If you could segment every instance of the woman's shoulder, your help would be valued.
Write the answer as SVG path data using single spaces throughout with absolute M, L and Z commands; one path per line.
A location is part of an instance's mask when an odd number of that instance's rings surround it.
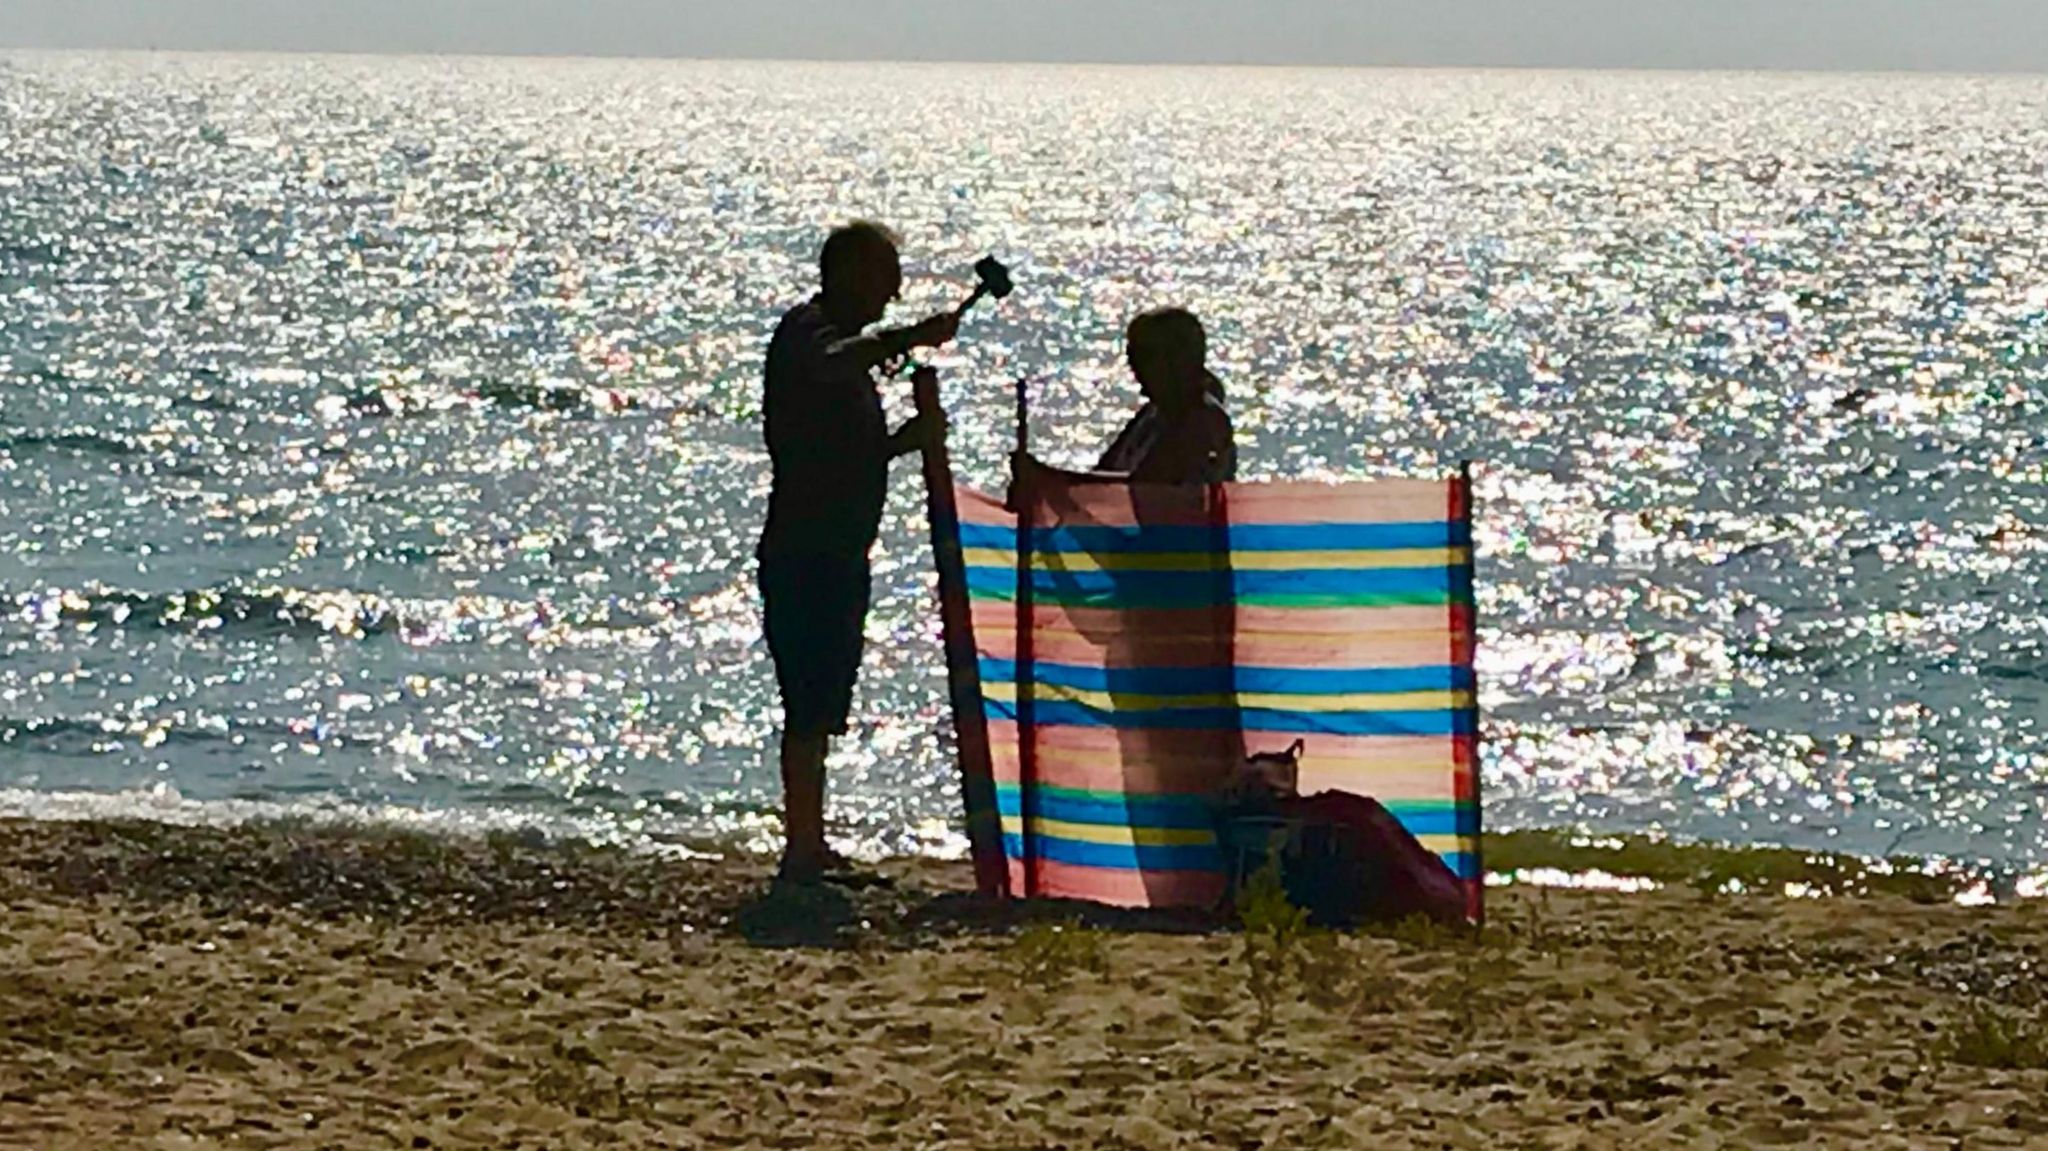
M 1233 422 L 1226 406 L 1216 394 L 1211 393 L 1205 396 L 1205 401 L 1195 412 L 1196 417 L 1205 428 L 1213 432 L 1219 430 L 1226 435 L 1231 434 Z

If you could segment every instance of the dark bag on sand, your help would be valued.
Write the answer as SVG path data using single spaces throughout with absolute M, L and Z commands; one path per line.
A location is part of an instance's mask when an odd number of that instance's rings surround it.
M 1418 915 L 1449 925 L 1466 924 L 1466 892 L 1441 858 L 1421 845 L 1381 803 L 1367 797 L 1332 791 L 1305 798 L 1277 798 L 1226 834 L 1226 841 L 1251 847 L 1253 856 L 1276 847 L 1280 853 L 1282 878 L 1291 901 L 1309 911 L 1312 921 L 1328 926 L 1349 926 L 1369 922 L 1396 922 Z M 1233 879 L 1239 881 L 1261 862 L 1241 852 Z

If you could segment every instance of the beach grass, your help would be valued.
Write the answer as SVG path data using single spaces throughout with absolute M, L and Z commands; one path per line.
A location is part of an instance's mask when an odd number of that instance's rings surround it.
M 1486 867 L 1497 875 L 1525 871 L 1561 871 L 1568 875 L 1596 873 L 1716 892 L 1782 892 L 1788 888 L 1817 895 L 1852 895 L 1882 893 L 1928 902 L 1948 901 L 1975 884 L 1975 877 L 1965 870 L 1932 870 L 1925 861 L 1909 858 L 1880 859 L 1778 847 L 1684 842 L 1649 836 L 1602 836 L 1562 830 L 1521 830 L 1487 835 L 1484 846 Z

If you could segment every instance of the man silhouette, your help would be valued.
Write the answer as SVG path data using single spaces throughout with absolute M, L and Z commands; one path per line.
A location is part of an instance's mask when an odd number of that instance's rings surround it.
M 856 221 L 832 232 L 820 255 L 821 292 L 782 317 L 767 351 L 763 423 L 773 474 L 767 521 L 757 552 L 766 634 L 785 711 L 780 753 L 786 839 L 781 875 L 792 882 L 813 883 L 845 867 L 826 844 L 823 824 L 824 764 L 831 736 L 844 734 L 861 657 L 870 590 L 869 552 L 877 537 L 891 459 L 918 450 L 944 429 L 919 417 L 890 434 L 872 371 L 918 347 L 938 347 L 955 338 L 959 317 L 943 312 L 913 326 L 866 333 L 900 292 L 902 276 L 896 238 L 881 225 Z

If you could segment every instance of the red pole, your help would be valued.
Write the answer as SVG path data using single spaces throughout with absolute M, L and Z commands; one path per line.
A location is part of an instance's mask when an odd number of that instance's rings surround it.
M 978 892 L 985 897 L 1007 897 L 1009 879 L 999 815 L 959 529 L 959 520 L 948 450 L 942 437 L 922 453 L 931 536 L 937 568 L 943 639 L 970 848 Z M 913 395 L 919 416 L 935 419 L 941 411 L 936 373 L 926 368 L 913 375 Z
M 1037 857 L 1037 786 L 1035 744 L 1035 618 L 1033 586 L 1033 512 L 1035 497 L 1026 478 L 1029 445 L 1028 380 L 1020 376 L 1016 382 L 1016 463 L 1012 475 L 1016 490 L 1016 670 L 1015 679 L 1019 766 L 1020 853 L 1026 898 L 1035 898 L 1039 888 Z
M 1486 877 L 1483 846 L 1483 809 L 1481 779 L 1481 721 L 1476 673 L 1477 622 L 1476 529 L 1466 532 L 1466 555 L 1459 567 L 1462 584 L 1469 598 L 1464 619 L 1469 632 L 1456 645 L 1453 661 L 1472 664 L 1475 670 L 1467 712 L 1471 734 L 1468 742 L 1460 742 L 1469 748 L 1469 762 L 1461 766 L 1469 773 L 1471 800 L 1467 817 L 1459 820 L 1461 833 L 1470 834 L 1475 875 L 1468 888 L 1468 915 L 1481 930 L 1485 923 L 1484 895 Z M 1460 494 L 1454 504 L 1471 528 L 1476 528 L 1476 502 L 1473 486 L 1471 461 L 1463 460 L 1455 483 Z

